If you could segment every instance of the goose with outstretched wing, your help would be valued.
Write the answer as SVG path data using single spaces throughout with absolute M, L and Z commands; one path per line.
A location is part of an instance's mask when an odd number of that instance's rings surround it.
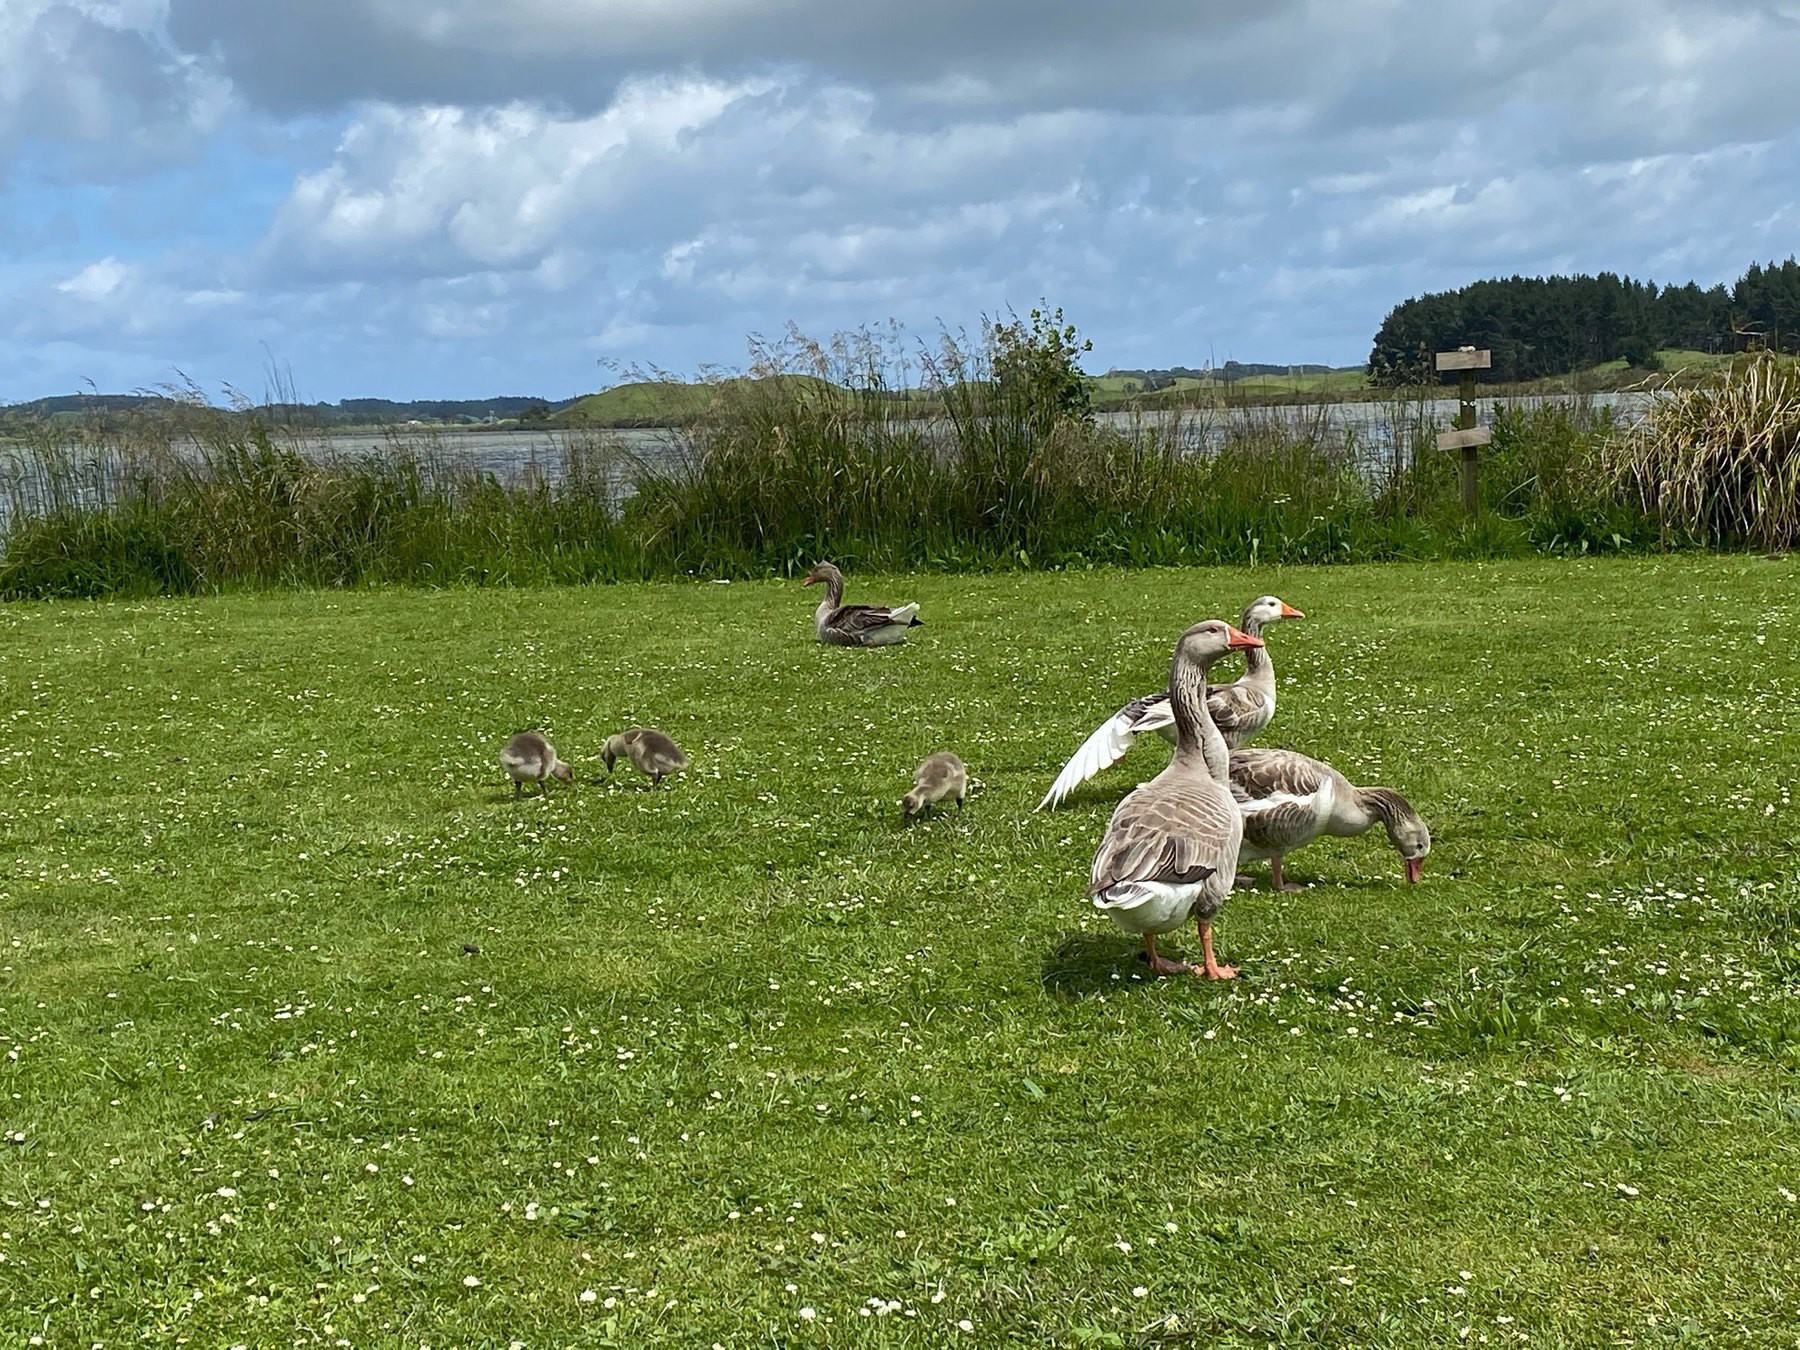
M 1039 810 L 1059 805 L 1077 786 L 1121 760 L 1141 733 L 1155 732 L 1171 743 L 1175 742 L 1174 717 L 1169 694 L 1166 690 L 1132 700 L 1093 732 L 1065 765 L 1038 806 Z M 1261 643 L 1246 653 L 1246 673 L 1235 682 L 1210 688 L 1207 704 L 1214 723 L 1230 749 L 1236 749 L 1266 728 L 1276 711 L 1276 685 L 1274 667 Z M 1238 628 L 1248 635 L 1260 638 L 1267 625 L 1287 619 L 1305 618 L 1304 614 L 1273 595 L 1254 599 L 1244 611 Z

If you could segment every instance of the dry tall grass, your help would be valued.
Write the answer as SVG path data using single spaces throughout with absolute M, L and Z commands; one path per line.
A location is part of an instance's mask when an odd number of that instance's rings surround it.
M 1649 414 L 1612 442 L 1611 464 L 1620 482 L 1644 512 L 1657 518 L 1670 542 L 1689 541 L 1719 548 L 1755 544 L 1770 552 L 1788 549 L 1800 538 L 1800 366 L 1767 352 L 1743 358 L 1694 386 L 1667 390 L 1654 402 Z

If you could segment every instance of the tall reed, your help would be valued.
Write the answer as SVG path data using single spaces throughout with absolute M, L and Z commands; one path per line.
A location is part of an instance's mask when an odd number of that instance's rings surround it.
M 463 465 L 429 439 L 388 438 L 364 454 L 341 454 L 325 443 L 240 419 L 203 414 L 183 427 L 142 433 L 39 427 L 0 456 L 6 548 L 0 560 L 0 596 L 40 598 L 205 591 L 240 585 L 346 586 L 366 583 L 467 584 L 614 579 L 647 574 L 644 558 L 619 524 L 613 493 L 624 472 L 608 443 L 576 438 L 559 450 L 559 483 L 506 482 Z
M 1609 459 L 1622 486 L 1640 510 L 1659 519 L 1666 536 L 1722 548 L 1753 544 L 1772 552 L 1791 548 L 1800 537 L 1800 367 L 1773 354 L 1761 353 L 1742 358 L 1691 387 L 1670 389 L 1659 397 L 1648 415 L 1617 440 Z

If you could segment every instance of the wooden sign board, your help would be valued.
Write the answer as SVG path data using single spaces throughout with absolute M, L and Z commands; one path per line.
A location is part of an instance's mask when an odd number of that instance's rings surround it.
M 1492 443 L 1492 429 L 1487 427 L 1474 428 L 1452 430 L 1438 433 L 1436 440 L 1437 448 L 1441 450 L 1474 448 Z
M 1491 368 L 1491 350 L 1460 350 L 1456 351 L 1436 353 L 1436 371 L 1441 372 Z

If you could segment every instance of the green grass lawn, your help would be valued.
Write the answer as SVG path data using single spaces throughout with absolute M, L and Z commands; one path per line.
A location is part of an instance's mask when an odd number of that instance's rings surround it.
M 798 584 L 671 585 L 522 592 L 292 594 L 0 609 L 6 752 L 0 772 L 0 1344 L 259 1346 L 1391 1345 L 1796 1344 L 1800 1329 L 1800 945 L 1793 873 L 1800 622 L 1792 563 L 1728 559 L 851 580 L 851 600 L 922 601 L 926 626 L 885 652 L 819 648 Z M 1407 793 L 1435 829 L 1423 884 L 1408 889 L 1380 831 L 1292 855 L 1302 895 L 1237 894 L 1217 926 L 1235 984 L 1140 979 L 1134 944 L 1082 900 L 1089 859 L 1117 795 L 1167 755 L 1151 742 L 1054 815 L 1030 808 L 1096 721 L 1163 678 L 1175 633 L 1268 589 L 1311 616 L 1271 633 L 1283 702 L 1268 736 Z M 493 758 L 508 732 L 539 724 L 588 778 L 605 734 L 637 721 L 663 726 L 692 752 L 692 772 L 652 792 L 631 776 L 515 805 Z M 904 828 L 897 804 L 918 758 L 949 746 L 978 780 L 967 808 Z

